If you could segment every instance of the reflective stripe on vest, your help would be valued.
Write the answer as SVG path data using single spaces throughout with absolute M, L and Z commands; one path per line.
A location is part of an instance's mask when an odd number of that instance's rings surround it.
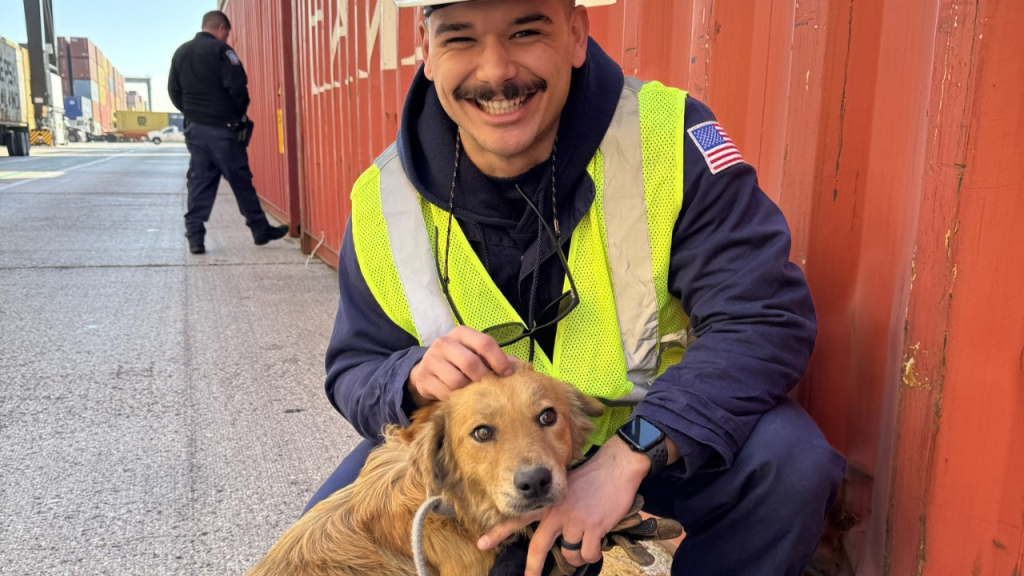
M 626 396 L 606 403 L 618 405 L 634 405 L 643 399 L 658 370 L 658 304 L 654 287 L 644 186 L 639 107 L 639 93 L 644 83 L 634 78 L 627 78 L 616 111 L 600 146 L 604 159 L 604 180 L 603 201 L 608 259 L 623 350 L 626 358 L 627 379 L 635 385 Z
M 628 416 L 631 406 L 642 400 L 652 380 L 682 358 L 688 319 L 668 290 L 667 281 L 672 230 L 682 204 L 683 92 L 652 83 L 645 85 L 634 79 L 627 79 L 615 115 L 598 151 L 588 168 L 597 192 L 595 204 L 574 231 L 569 260 L 578 285 L 590 283 L 591 304 L 601 302 L 603 313 L 588 312 L 603 328 L 595 332 L 579 322 L 580 308 L 560 325 L 553 359 L 538 351 L 537 369 L 564 379 L 619 408 L 609 409 L 598 423 L 597 444 L 605 441 Z M 392 145 L 353 186 L 353 238 L 360 269 L 376 299 L 392 320 L 427 346 L 454 327 L 448 304 L 440 290 L 432 247 L 434 226 L 439 227 L 441 242 L 445 239 L 446 212 L 422 200 L 410 183 Z M 456 223 L 452 232 L 451 293 L 470 327 L 485 329 L 495 320 L 518 319 L 518 315 L 496 287 Z M 591 358 L 579 357 L 579 339 L 589 333 L 596 341 Z M 565 330 L 576 335 L 571 359 L 560 354 Z M 524 358 L 525 343 L 509 347 L 506 351 Z M 608 349 L 609 329 L 618 332 L 617 344 Z M 582 380 L 605 379 L 607 383 L 574 381 L 572 377 Z M 580 285 L 582 301 L 589 301 Z
M 380 195 L 381 208 L 387 228 L 392 257 L 407 300 L 417 335 L 423 346 L 429 346 L 437 339 L 455 328 L 447 303 L 440 289 L 428 233 L 423 224 L 423 217 L 417 193 L 401 166 L 397 153 L 397 145 L 392 144 L 374 163 L 380 171 L 381 190 L 387 192 Z

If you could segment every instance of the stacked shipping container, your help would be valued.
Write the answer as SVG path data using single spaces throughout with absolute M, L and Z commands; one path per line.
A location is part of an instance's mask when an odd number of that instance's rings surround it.
M 139 111 L 146 111 L 147 108 L 145 99 L 142 95 L 135 91 L 128 91 L 126 94 L 126 103 L 123 109 Z
M 1021 574 L 1024 565 L 1024 478 L 1012 471 L 1024 448 L 1024 277 L 1020 224 L 1024 211 L 1024 59 L 1020 57 L 1019 29 L 1024 28 L 1024 3 L 1001 0 L 867 0 L 752 0 L 735 4 L 710 0 L 602 0 L 591 12 L 592 34 L 628 74 L 684 88 L 711 106 L 758 174 L 763 188 L 785 211 L 793 232 L 792 259 L 804 269 L 817 303 L 820 338 L 808 372 L 795 394 L 851 463 L 841 501 L 830 516 L 830 533 L 816 563 L 823 574 Z M 259 191 L 278 207 L 286 185 L 292 204 L 278 211 L 301 223 L 305 250 L 322 241 L 318 256 L 334 263 L 348 217 L 350 184 L 395 137 L 406 88 L 418 66 L 417 11 L 396 9 L 392 0 L 234 0 L 225 7 L 234 23 L 233 38 L 248 66 L 259 123 L 252 150 L 274 150 L 284 140 L 284 157 L 252 162 Z M 272 129 L 277 108 L 282 108 L 283 136 Z M 294 110 L 287 99 L 289 78 L 295 80 Z
M 65 68 L 62 64 L 61 75 L 72 90 L 69 94 L 88 98 L 92 101 L 94 117 L 100 130 L 105 132 L 113 130 L 114 111 L 126 107 L 124 78 L 119 72 L 107 59 L 100 49 L 87 38 L 71 38 L 67 40 L 60 38 L 58 42 L 59 60 L 68 64 Z
M 29 129 L 35 129 L 35 118 L 30 94 L 31 80 L 31 70 L 29 64 L 28 50 L 0 36 L 0 122 L 7 126 L 20 128 L 27 125 Z
M 74 95 L 72 84 L 72 78 L 70 64 L 70 47 L 67 38 L 63 37 L 58 37 L 57 60 L 58 58 L 59 72 L 61 77 L 63 94 L 67 97 Z

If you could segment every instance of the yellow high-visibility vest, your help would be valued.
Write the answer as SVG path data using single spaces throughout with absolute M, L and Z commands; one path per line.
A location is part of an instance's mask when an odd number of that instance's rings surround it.
M 569 383 L 608 405 L 590 442 L 601 445 L 621 426 L 657 376 L 681 360 L 686 346 L 689 321 L 678 300 L 669 293 L 668 280 L 672 231 L 682 208 L 685 91 L 627 78 L 612 122 L 587 169 L 596 189 L 595 201 L 573 231 L 568 261 L 579 292 L 580 305 L 559 323 L 552 357 L 536 349 L 534 369 Z M 374 297 L 391 320 L 426 346 L 455 328 L 455 322 L 441 290 L 434 259 L 435 226 L 443 239 L 447 234 L 448 213 L 423 199 L 406 176 L 394 144 L 357 180 L 352 193 L 352 235 L 359 268 Z M 523 321 L 489 276 L 456 221 L 453 225 L 449 255 L 450 294 L 468 326 L 481 331 L 496 325 Z M 529 354 L 527 339 L 504 349 L 524 361 Z

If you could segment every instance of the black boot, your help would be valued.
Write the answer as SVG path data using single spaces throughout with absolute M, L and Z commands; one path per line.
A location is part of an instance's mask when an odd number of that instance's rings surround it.
M 289 229 L 289 225 L 283 225 L 279 226 L 268 226 L 261 234 L 253 236 L 255 244 L 261 246 L 278 239 L 285 237 L 288 233 Z
M 204 254 L 205 252 L 204 239 L 201 237 L 188 237 L 189 249 L 191 254 Z

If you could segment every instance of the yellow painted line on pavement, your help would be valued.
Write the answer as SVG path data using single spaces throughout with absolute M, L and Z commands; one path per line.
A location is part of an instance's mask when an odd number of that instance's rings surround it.
M 61 176 L 65 173 L 61 171 L 0 171 L 0 180 L 11 179 L 25 179 L 52 178 Z
M 125 153 L 97 159 L 91 162 L 88 162 L 67 168 L 64 172 L 65 173 L 112 160 L 118 158 L 133 155 L 130 153 Z M 11 188 L 37 180 L 39 178 L 31 178 L 27 179 L 22 179 L 0 187 L 0 191 L 6 190 Z

